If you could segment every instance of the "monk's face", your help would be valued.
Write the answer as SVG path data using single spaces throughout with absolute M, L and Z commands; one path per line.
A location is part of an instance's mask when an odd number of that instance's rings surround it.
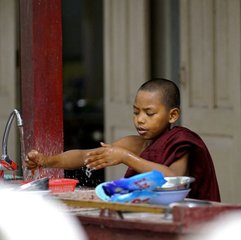
M 169 130 L 170 124 L 173 123 L 172 114 L 172 110 L 168 110 L 166 106 L 162 103 L 160 93 L 157 91 L 152 91 L 138 90 L 134 103 L 133 108 L 133 114 L 134 112 L 133 118 L 135 126 L 140 136 L 147 140 L 153 139 L 157 137 L 165 132 Z

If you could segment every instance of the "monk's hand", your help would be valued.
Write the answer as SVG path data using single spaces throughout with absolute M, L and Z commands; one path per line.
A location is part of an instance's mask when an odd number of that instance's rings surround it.
M 33 170 L 39 167 L 45 167 L 46 161 L 46 156 L 45 156 L 41 153 L 40 153 L 36 150 L 31 150 L 26 156 L 25 160 L 25 164 L 28 169 Z
M 114 146 L 109 144 L 101 143 L 101 148 L 99 148 L 88 153 L 87 157 L 85 161 L 86 167 L 95 170 L 101 169 L 106 167 L 111 166 L 117 165 L 123 162 L 124 158 L 126 157 L 129 152 L 126 150 L 122 148 Z

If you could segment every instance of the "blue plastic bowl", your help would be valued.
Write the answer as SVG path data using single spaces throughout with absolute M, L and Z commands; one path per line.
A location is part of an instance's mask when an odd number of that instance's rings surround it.
M 145 203 L 163 205 L 167 205 L 174 202 L 178 202 L 183 201 L 185 197 L 186 197 L 190 190 L 191 189 L 181 189 L 183 190 L 179 190 L 159 191 L 151 191 L 150 194 L 150 198 L 147 203 L 146 201 Z M 106 183 L 102 183 L 98 185 L 95 190 L 96 194 L 101 200 L 109 202 L 111 199 L 105 192 L 103 188 L 103 185 Z M 146 191 L 144 191 L 143 194 L 146 194 Z M 132 198 L 130 202 L 134 201 L 133 200 Z
M 175 190 L 163 191 L 159 191 L 155 192 L 155 193 L 150 200 L 149 203 L 152 204 L 167 205 L 174 202 L 178 202 L 183 201 L 186 196 L 187 196 L 191 189 L 184 189 L 180 190 Z
M 103 188 L 103 185 L 105 185 L 105 183 L 102 183 L 98 185 L 95 189 L 96 194 L 98 197 L 99 198 L 104 201 L 110 201 L 110 197 L 106 194 Z

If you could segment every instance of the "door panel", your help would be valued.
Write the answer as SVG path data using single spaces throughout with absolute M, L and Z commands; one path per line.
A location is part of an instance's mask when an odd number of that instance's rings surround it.
M 130 1 L 126 0 L 104 0 L 104 65 L 105 99 L 105 130 L 106 142 L 110 143 L 121 137 L 132 134 L 137 134 L 132 123 L 132 105 L 136 91 L 140 84 L 147 80 L 149 75 L 148 58 L 149 60 L 148 45 L 148 0 L 134 0 Z M 106 168 L 106 179 L 108 180 L 122 177 L 127 167 L 123 166 L 118 166 L 114 167 Z
M 205 0 L 201 1 L 197 0 L 186 0 L 180 1 L 181 5 L 181 86 L 182 108 L 182 124 L 199 133 L 208 146 L 214 161 L 215 166 L 220 187 L 222 200 L 226 202 L 241 202 L 241 194 L 236 190 L 240 187 L 238 181 L 241 171 L 240 150 L 240 60 L 240 1 L 236 0 L 231 1 L 225 0 Z

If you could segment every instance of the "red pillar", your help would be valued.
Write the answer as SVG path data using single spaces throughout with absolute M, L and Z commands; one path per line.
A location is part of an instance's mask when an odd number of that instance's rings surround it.
M 55 154 L 63 151 L 63 112 L 62 77 L 62 41 L 61 0 L 19 0 L 20 10 L 20 32 L 21 86 L 21 99 L 22 113 L 24 126 L 25 146 L 25 153 L 32 149 L 36 149 L 46 154 Z M 41 176 L 63 177 L 63 170 L 52 169 L 42 170 Z

